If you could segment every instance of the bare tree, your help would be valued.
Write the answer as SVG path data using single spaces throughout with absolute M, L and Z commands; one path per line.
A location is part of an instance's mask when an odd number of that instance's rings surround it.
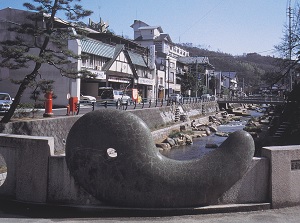
M 292 80 L 291 76 L 293 71 L 300 69 L 298 64 L 300 60 L 300 25 L 299 27 L 300 21 L 300 7 L 298 3 L 295 8 L 291 8 L 290 3 L 287 10 L 288 14 L 288 24 L 285 25 L 284 30 L 284 34 L 281 43 L 274 47 L 280 54 L 282 58 L 285 58 L 280 62 L 282 62 L 281 67 L 281 71 L 282 75 L 280 75 L 275 79 L 275 83 L 285 78 L 289 78 L 291 82 Z
M 86 71 L 80 71 L 80 76 L 77 69 L 73 69 L 68 66 L 71 62 L 70 58 L 78 58 L 74 53 L 67 49 L 67 39 L 78 38 L 70 33 L 70 28 L 76 27 L 76 21 L 92 14 L 92 11 L 83 9 L 81 5 L 75 4 L 81 0 L 32 0 L 34 3 L 24 3 L 23 6 L 30 10 L 26 19 L 22 24 L 11 23 L 8 31 L 17 33 L 16 38 L 6 40 L 1 42 L 0 54 L 1 56 L 0 66 L 12 69 L 29 68 L 26 70 L 33 68 L 30 72 L 26 74 L 21 82 L 14 100 L 9 111 L 4 116 L 1 121 L 3 124 L 9 122 L 21 100 L 22 95 L 29 85 L 34 82 L 37 77 L 41 75 L 39 71 L 43 64 L 55 67 L 59 71 L 61 75 L 73 78 L 84 77 L 91 74 Z M 56 16 L 59 11 L 65 12 L 66 19 L 58 24 L 58 20 Z

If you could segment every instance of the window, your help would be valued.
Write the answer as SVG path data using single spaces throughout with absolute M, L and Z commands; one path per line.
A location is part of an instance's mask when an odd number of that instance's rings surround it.
M 174 72 L 170 72 L 169 77 L 169 82 L 172 83 L 170 82 L 174 83 Z
M 87 59 L 82 59 L 82 67 L 86 67 L 87 61 Z
M 92 55 L 90 55 L 89 62 L 89 66 L 91 69 L 94 65 L 94 56 Z

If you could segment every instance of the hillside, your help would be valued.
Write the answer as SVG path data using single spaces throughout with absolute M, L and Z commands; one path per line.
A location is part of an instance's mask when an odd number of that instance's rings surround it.
M 269 73 L 277 73 L 281 70 L 279 65 L 280 59 L 268 56 L 262 56 L 258 54 L 254 53 L 249 54 L 242 56 L 232 56 L 232 55 L 220 52 L 216 52 L 198 48 L 196 47 L 189 47 L 181 45 L 179 46 L 183 48 L 190 52 L 190 56 L 207 56 L 211 64 L 215 67 L 215 71 L 233 71 L 237 72 L 238 78 L 241 84 L 244 79 L 244 84 L 251 86 L 255 88 L 259 87 L 260 85 L 264 83 L 265 76 Z

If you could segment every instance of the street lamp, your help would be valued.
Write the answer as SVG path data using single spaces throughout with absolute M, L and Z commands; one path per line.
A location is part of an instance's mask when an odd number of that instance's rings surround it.
M 169 83 L 170 67 L 170 62 L 169 58 L 165 58 L 165 62 L 164 65 L 161 60 L 161 66 L 160 66 L 165 73 L 165 80 L 164 82 L 165 93 L 164 95 L 166 101 L 167 98 L 166 90 L 167 74 L 167 63 L 166 61 L 168 61 L 168 99 L 169 97 Z
M 159 75 L 159 71 L 164 71 L 165 74 L 165 67 L 162 60 L 161 59 L 161 63 L 157 66 L 156 71 L 156 98 L 159 98 L 159 94 L 160 88 L 161 85 L 159 84 L 163 84 L 161 80 L 160 79 Z M 164 92 L 166 88 L 166 84 L 164 80 Z M 166 79 L 166 74 L 165 77 Z

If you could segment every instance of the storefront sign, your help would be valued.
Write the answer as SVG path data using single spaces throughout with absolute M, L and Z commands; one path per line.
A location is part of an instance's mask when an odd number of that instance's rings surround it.
M 153 85 L 154 84 L 154 80 L 153 79 L 143 78 L 139 77 L 141 78 L 138 78 L 138 84 L 149 85 Z
M 107 80 L 113 82 L 125 83 L 129 83 L 130 82 L 129 79 L 121 78 L 113 77 L 111 77 Z
M 106 79 L 106 75 L 104 71 L 92 70 L 87 70 L 90 72 L 94 74 L 95 75 L 96 75 L 95 79 Z

